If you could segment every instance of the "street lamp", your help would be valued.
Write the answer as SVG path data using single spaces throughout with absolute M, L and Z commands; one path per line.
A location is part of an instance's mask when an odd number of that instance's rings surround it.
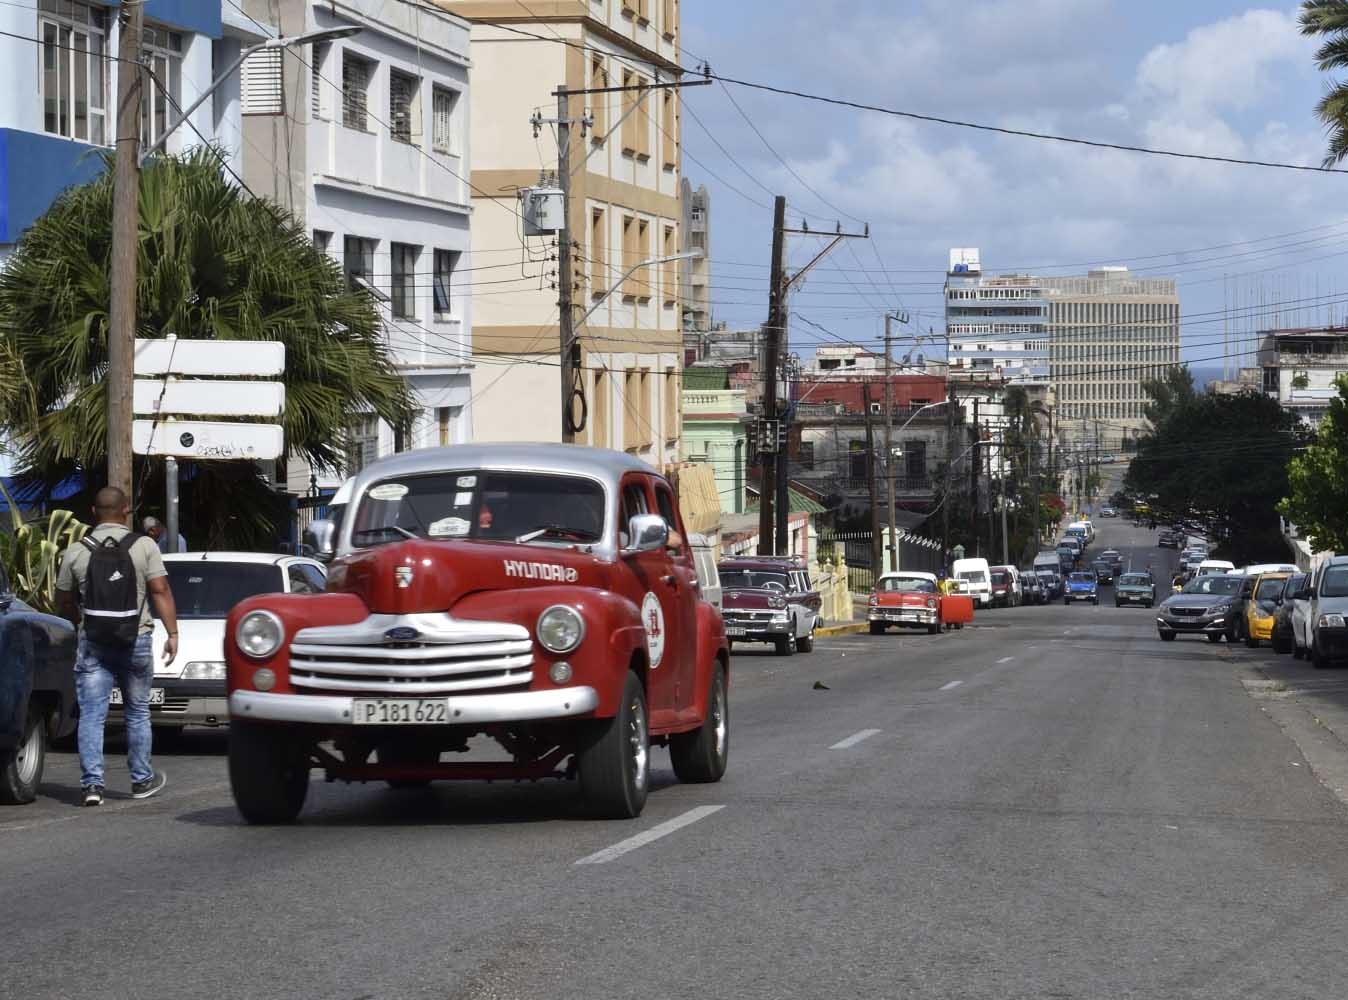
M 350 37 L 361 32 L 362 26 L 349 26 L 321 29 L 290 37 L 270 38 L 242 49 L 239 55 L 158 138 L 141 152 L 139 162 L 142 167 L 150 156 L 163 148 L 169 136 L 189 118 L 191 114 L 227 80 L 234 74 L 248 57 L 257 51 L 265 49 L 284 49 L 311 43 L 330 41 Z

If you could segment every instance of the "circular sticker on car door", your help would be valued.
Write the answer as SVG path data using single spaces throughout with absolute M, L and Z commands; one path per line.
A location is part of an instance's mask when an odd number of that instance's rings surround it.
M 665 625 L 662 607 L 658 598 L 652 591 L 645 595 L 641 610 L 642 623 L 645 630 L 649 662 L 651 669 L 658 668 L 662 660 L 665 646 Z

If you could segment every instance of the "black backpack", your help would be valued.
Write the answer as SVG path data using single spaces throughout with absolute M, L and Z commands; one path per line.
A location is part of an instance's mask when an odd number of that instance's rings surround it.
M 131 548 L 142 536 L 132 531 L 119 541 L 110 537 L 99 540 L 86 537 L 82 542 L 91 553 L 87 569 L 82 611 L 85 634 L 89 641 L 99 645 L 131 647 L 139 634 L 141 611 L 138 593 L 136 568 L 130 554 Z

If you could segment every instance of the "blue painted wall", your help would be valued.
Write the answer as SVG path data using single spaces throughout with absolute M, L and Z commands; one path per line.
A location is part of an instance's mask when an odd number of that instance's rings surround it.
M 221 38 L 221 0 L 146 0 L 145 18 L 182 30 L 200 33 L 213 38 Z M 113 6 L 116 0 L 92 0 L 107 6 Z
M 0 129 L 0 243 L 11 243 L 43 213 L 65 188 L 87 182 L 101 173 L 104 168 L 100 149 L 62 138 L 10 129 Z

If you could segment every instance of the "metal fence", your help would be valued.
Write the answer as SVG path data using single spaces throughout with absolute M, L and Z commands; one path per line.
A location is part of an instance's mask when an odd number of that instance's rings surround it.
M 871 532 L 856 532 L 840 533 L 824 532 L 817 537 L 820 561 L 835 559 L 840 550 L 848 567 L 849 589 L 858 594 L 868 593 L 873 589 L 877 573 L 882 573 L 889 568 L 889 552 L 882 549 L 880 568 L 873 566 L 872 542 L 874 537 Z M 941 543 L 901 529 L 898 533 L 897 565 L 899 569 L 940 574 L 944 567 Z M 882 531 L 882 538 L 889 534 Z

